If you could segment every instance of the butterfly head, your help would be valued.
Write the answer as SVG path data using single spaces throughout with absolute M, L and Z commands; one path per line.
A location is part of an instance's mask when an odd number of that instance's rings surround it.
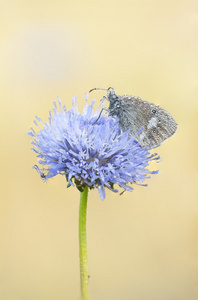
M 120 96 L 116 94 L 114 89 L 111 87 L 107 88 L 109 89 L 98 88 L 94 88 L 89 91 L 90 92 L 92 92 L 94 90 L 103 90 L 107 91 L 107 100 L 110 102 L 108 110 L 109 111 L 109 115 L 115 116 L 116 114 L 118 117 L 120 110 L 118 109 L 122 107 L 121 106 Z
M 113 88 L 109 88 L 107 91 L 107 99 L 110 103 L 109 106 L 108 110 L 109 108 L 109 115 L 119 115 L 119 113 L 121 106 L 120 96 L 116 94 Z

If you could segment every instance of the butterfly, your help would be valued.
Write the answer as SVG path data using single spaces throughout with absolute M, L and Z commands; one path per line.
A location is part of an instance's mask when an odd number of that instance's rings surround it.
M 167 139 L 171 137 L 175 133 L 177 129 L 177 124 L 172 116 L 167 111 L 156 105 L 147 101 L 143 100 L 139 97 L 134 96 L 130 95 L 125 95 L 121 96 L 116 94 L 114 88 L 103 89 L 99 88 L 95 88 L 88 91 L 90 92 L 94 90 L 107 90 L 107 99 L 110 103 L 107 110 L 109 115 L 114 117 L 117 116 L 120 127 L 123 131 L 129 130 L 130 136 L 136 136 L 135 138 L 141 146 L 147 146 L 149 150 L 158 146 Z

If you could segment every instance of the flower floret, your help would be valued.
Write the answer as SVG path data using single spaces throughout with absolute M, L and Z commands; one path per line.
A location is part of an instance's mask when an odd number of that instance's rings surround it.
M 156 154 L 151 155 L 146 147 L 141 147 L 135 139 L 130 137 L 127 132 L 122 132 L 116 119 L 106 115 L 101 115 L 99 119 L 93 111 L 94 100 L 91 105 L 86 104 L 81 115 L 78 111 L 76 98 L 73 98 L 73 104 L 71 109 L 67 110 L 65 106 L 62 106 L 59 98 L 58 105 L 54 103 L 53 113 L 50 112 L 48 121 L 44 124 L 40 118 L 36 117 L 35 124 L 38 129 L 37 134 L 32 127 L 29 133 L 34 139 L 32 142 L 33 148 L 39 158 L 39 163 L 45 166 L 44 172 L 46 180 L 58 174 L 65 175 L 68 182 L 68 186 L 76 186 L 81 192 L 87 185 L 90 189 L 94 188 L 98 189 L 101 199 L 105 199 L 105 187 L 115 192 L 119 191 L 113 187 L 115 183 L 126 190 L 131 191 L 132 187 L 127 183 L 142 183 L 152 173 L 146 168 L 150 161 L 157 158 Z

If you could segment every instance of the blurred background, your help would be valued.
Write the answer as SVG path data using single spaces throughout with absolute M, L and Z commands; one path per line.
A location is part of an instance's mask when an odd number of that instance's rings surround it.
M 31 166 L 38 162 L 36 156 L 31 150 L 30 138 L 26 133 L 33 124 L 34 115 L 38 115 L 45 121 L 58 95 L 64 104 L 70 109 L 73 95 L 77 95 L 80 110 L 84 105 L 85 93 L 95 87 L 107 88 L 112 85 L 118 94 L 132 94 L 159 105 L 172 114 L 179 126 L 176 134 L 157 149 L 162 159 L 161 164 L 152 164 L 152 169 L 160 169 L 160 175 L 153 175 L 148 187 L 135 186 L 134 191 L 125 193 L 121 196 L 107 191 L 105 201 L 101 201 L 97 191 L 89 192 L 87 223 L 90 294 L 92 299 L 155 300 L 198 300 L 198 215 L 197 190 L 198 168 L 197 155 L 198 81 L 197 60 L 198 6 L 196 1 L 178 0 L 169 1 L 156 0 L 74 1 L 50 0 L 46 1 L 0 0 L 0 33 L 1 157 L 0 244 L 0 300 L 71 299 L 79 299 L 80 293 L 78 246 L 78 220 L 79 192 L 72 187 L 67 190 L 64 176 L 57 176 L 44 184 L 37 173 Z M 99 102 L 105 91 L 96 91 L 89 95 L 90 102 L 94 97 Z

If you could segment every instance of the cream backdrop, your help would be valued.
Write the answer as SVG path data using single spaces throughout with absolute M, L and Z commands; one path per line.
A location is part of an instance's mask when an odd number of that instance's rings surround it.
M 87 222 L 90 295 L 93 300 L 108 299 L 139 300 L 198 300 L 197 276 L 198 260 L 197 147 L 197 132 L 198 104 L 197 93 L 198 81 L 197 62 L 198 6 L 196 1 L 178 0 L 166 1 L 158 0 L 76 1 L 46 0 L 42 1 L 0 0 L 0 49 L 1 141 L 1 191 L 0 214 L 0 300 L 22 300 L 79 299 L 78 220 L 79 192 L 74 187 L 67 190 L 64 177 L 58 176 L 43 184 L 37 173 L 31 168 L 38 160 L 31 150 L 30 139 L 26 133 L 33 124 L 34 115 L 39 115 L 45 122 L 57 95 L 67 107 L 71 106 L 72 96 L 77 94 L 80 110 L 84 106 L 85 93 L 92 88 L 113 86 L 118 94 L 133 94 L 160 105 L 171 113 L 179 125 L 177 134 L 157 149 L 162 159 L 161 164 L 153 164 L 151 168 L 160 170 L 160 174 L 152 176 L 148 188 L 136 186 L 132 193 L 126 192 L 122 196 L 107 191 L 105 201 L 101 201 L 96 190 L 89 193 Z M 104 92 L 94 92 L 89 99 L 96 97 L 97 101 L 103 96 Z

